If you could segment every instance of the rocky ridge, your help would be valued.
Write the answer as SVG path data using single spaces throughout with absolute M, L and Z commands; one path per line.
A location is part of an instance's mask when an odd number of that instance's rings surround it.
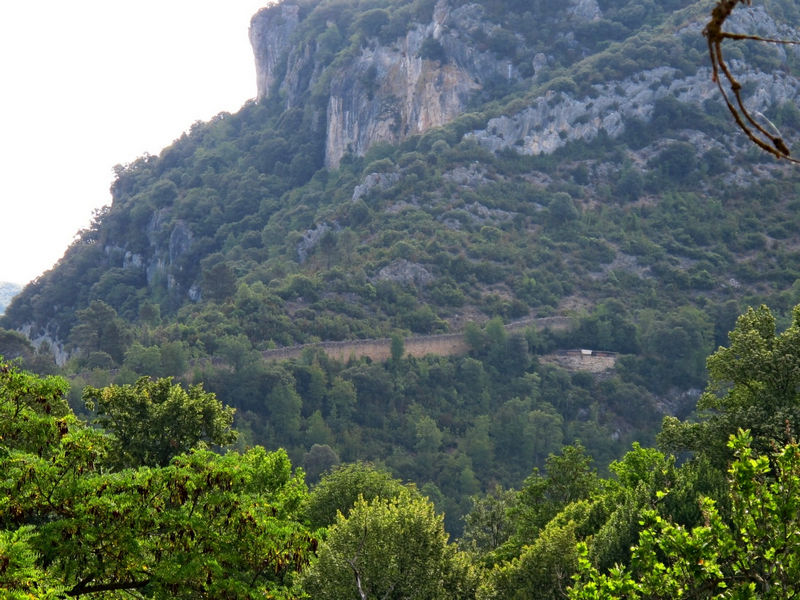
M 438 0 L 429 23 L 417 23 L 403 36 L 383 45 L 371 37 L 348 62 L 339 67 L 329 86 L 326 111 L 325 146 L 325 166 L 336 168 L 346 152 L 363 155 L 375 143 L 396 143 L 408 137 L 448 123 L 464 112 L 473 94 L 482 89 L 485 82 L 498 78 L 518 80 L 521 74 L 514 65 L 491 52 L 477 50 L 470 37 L 475 31 L 491 28 L 483 19 L 483 8 L 476 3 L 453 8 L 447 0 Z M 297 45 L 292 34 L 299 29 L 299 7 L 287 2 L 261 10 L 251 21 L 250 36 L 255 54 L 259 100 L 280 93 L 287 107 L 295 106 L 322 79 L 325 69 L 310 45 Z M 425 57 L 428 46 L 440 52 L 437 57 Z M 280 82 L 276 76 L 279 72 L 286 73 Z
M 364 165 L 355 184 L 350 180 L 341 202 L 353 204 L 352 215 L 386 219 L 408 210 L 431 211 L 436 222 L 451 231 L 468 232 L 485 226 L 505 230 L 524 220 L 519 214 L 469 199 L 469 191 L 506 181 L 481 162 L 484 150 L 532 155 L 552 153 L 572 141 L 624 135 L 634 121 L 649 122 L 659 101 L 669 99 L 687 106 L 688 113 L 701 114 L 709 107 L 725 111 L 702 55 L 694 62 L 656 55 L 623 70 L 628 76 L 606 76 L 593 86 L 579 80 L 580 69 L 635 55 L 639 44 L 659 43 L 672 34 L 677 52 L 701 44 L 702 12 L 679 11 L 657 32 L 636 33 L 592 56 L 574 31 L 607 18 L 595 0 L 574 0 L 548 10 L 534 36 L 527 36 L 488 13 L 491 3 L 438 0 L 429 13 L 392 30 L 392 35 L 363 33 L 361 38 L 336 19 L 334 3 L 286 0 L 256 13 L 249 32 L 256 59 L 259 103 L 246 107 L 267 133 L 248 136 L 238 160 L 253 167 L 252 177 L 235 177 L 236 185 L 247 189 L 240 206 L 230 206 L 235 186 L 223 186 L 221 177 L 233 147 L 223 143 L 194 152 L 202 127 L 160 158 L 143 159 L 140 168 L 153 171 L 153 189 L 129 189 L 125 171 L 115 186 L 114 228 L 74 249 L 75 257 L 91 251 L 110 273 L 94 292 L 88 284 L 76 305 L 54 302 L 16 318 L 15 329 L 33 323 L 28 335 L 56 346 L 67 338 L 47 315 L 61 312 L 60 321 L 68 325 L 81 303 L 110 289 L 111 282 L 123 281 L 132 289 L 147 288 L 171 310 L 202 299 L 202 262 L 213 252 L 228 253 L 227 241 L 217 235 L 227 218 L 226 236 L 233 242 L 247 235 L 247 250 L 256 254 L 283 225 L 268 214 L 290 200 L 284 191 L 298 185 L 297 199 L 304 211 L 323 200 L 314 188 L 331 175 L 317 170 L 323 163 L 333 169 L 348 155 L 362 156 L 378 144 L 397 144 L 470 113 L 459 124 L 407 145 L 420 151 Z M 758 70 L 734 53 L 728 62 L 747 89 L 747 101 L 755 113 L 798 100 L 800 84 L 790 71 L 798 49 L 769 46 L 772 56 Z M 588 199 L 601 185 L 613 190 L 624 168 L 641 176 L 658 169 L 650 161 L 676 138 L 675 130 L 628 145 L 621 165 L 620 154 L 570 167 L 585 169 L 583 191 Z M 359 228 L 348 220 L 351 211 L 337 209 L 297 218 L 288 226 L 289 259 L 303 266 L 322 242 L 333 244 L 342 230 Z M 724 130 L 721 135 L 685 127 L 676 136 L 705 153 L 710 147 L 721 149 L 730 183 L 745 186 L 755 167 L 732 163 L 735 147 Z M 371 280 L 435 287 L 438 273 L 427 263 L 386 259 L 364 271 Z M 731 29 L 771 37 L 791 37 L 763 8 L 738 9 L 730 21 Z M 402 192 L 418 171 L 440 178 L 445 185 L 427 196 Z M 556 176 L 527 171 L 524 181 L 543 188 L 560 185 L 567 171 Z M 194 160 L 198 170 L 190 177 L 178 178 L 170 169 Z M 323 38 L 338 31 L 342 43 L 325 56 Z M 551 21 L 559 30 L 553 36 L 564 48 L 551 48 L 535 36 L 551 35 Z M 466 162 L 447 168 L 448 154 L 464 154 Z M 546 213 L 548 206 L 531 199 L 530 214 Z M 307 165 L 303 177 L 295 177 L 293 162 Z M 321 176 L 305 192 L 301 188 L 317 171 Z M 302 144 L 286 142 L 302 128 Z M 345 163 L 342 174 L 359 165 L 356 160 Z M 214 207 L 214 227 L 203 222 Z M 735 127 L 726 114 L 715 122 Z M 260 206 L 271 207 L 256 219 L 253 214 Z M 225 128 L 225 116 L 209 127 Z M 326 19 L 319 25 L 319 10 L 326 8 Z M 506 41 L 505 54 L 493 40 Z M 353 9 L 353 23 L 365 16 Z M 430 147 L 429 165 L 420 160 Z M 308 160 L 307 147 L 320 154 Z M 475 144 L 461 144 L 463 134 Z M 437 154 L 447 158 L 437 167 Z M 317 30 L 308 24 L 317 17 Z M 125 201 L 137 207 L 128 212 Z M 574 54 L 565 59 L 564 47 Z
M 716 84 L 712 82 L 710 69 L 701 67 L 696 74 L 680 78 L 676 69 L 669 67 L 658 67 L 621 81 L 595 86 L 595 94 L 578 98 L 566 93 L 551 91 L 536 100 L 533 105 L 512 116 L 502 116 L 489 120 L 487 127 L 467 134 L 492 152 L 508 149 L 530 155 L 551 153 L 570 142 L 578 140 L 591 141 L 604 130 L 610 137 L 617 137 L 625 131 L 625 123 L 631 119 L 650 121 L 657 100 L 670 97 L 685 103 L 701 105 L 708 100 L 721 102 Z M 800 95 L 800 81 L 783 73 L 770 74 L 754 71 L 750 71 L 739 77 L 741 84 L 754 87 L 756 91 L 748 100 L 748 108 L 758 114 L 780 101 L 795 101 Z M 733 61 L 733 67 L 744 66 Z
M 347 152 L 361 157 L 376 143 L 396 144 L 409 137 L 446 124 L 465 112 L 471 100 L 489 82 L 505 80 L 516 85 L 528 77 L 533 84 L 554 58 L 538 52 L 526 69 L 474 42 L 493 34 L 499 27 L 485 19 L 484 8 L 475 2 L 457 6 L 454 0 L 437 0 L 431 22 L 413 24 L 405 34 L 386 44 L 371 36 L 343 62 L 335 63 L 336 75 L 329 76 L 313 42 L 299 44 L 296 35 L 303 27 L 300 7 L 289 0 L 259 11 L 251 22 L 250 35 L 255 54 L 259 100 L 278 94 L 288 107 L 297 106 L 310 91 L 329 79 L 324 117 L 325 167 L 336 168 Z M 700 106 L 709 99 L 721 102 L 707 66 L 698 64 L 695 71 L 687 74 L 666 65 L 643 70 L 629 77 L 593 86 L 591 93 L 583 96 L 550 90 L 514 114 L 499 116 L 469 135 L 492 152 L 510 148 L 525 154 L 551 153 L 571 141 L 593 139 L 602 131 L 613 137 L 623 133 L 627 119 L 649 120 L 656 100 L 669 97 Z M 763 111 L 779 100 L 796 100 L 800 87 L 797 80 L 783 73 L 748 70 L 746 64 L 734 60 L 730 63 L 744 84 L 757 91 L 747 101 L 755 111 Z M 735 11 L 727 24 L 732 31 L 753 33 L 772 38 L 791 38 L 791 31 L 777 23 L 761 6 Z M 565 7 L 566 19 L 573 23 L 598 21 L 604 16 L 596 0 L 573 0 Z M 688 45 L 701 35 L 702 22 L 691 22 L 675 33 Z M 796 48 L 773 47 L 780 62 Z M 432 45 L 438 53 L 435 57 L 425 53 Z M 524 47 L 524 40 L 517 38 L 515 43 Z

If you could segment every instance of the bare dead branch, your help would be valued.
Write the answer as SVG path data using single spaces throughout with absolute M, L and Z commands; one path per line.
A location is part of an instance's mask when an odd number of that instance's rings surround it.
M 367 529 L 366 521 L 365 519 L 363 534 L 360 541 L 358 549 L 352 559 L 346 559 L 346 561 L 351 568 L 354 574 L 356 580 L 357 588 L 361 600 L 367 600 L 367 595 L 362 586 L 361 575 L 357 567 L 357 561 L 362 550 L 363 550 L 368 532 Z
M 721 43 L 725 40 L 739 41 L 746 40 L 791 45 L 800 44 L 800 41 L 783 40 L 747 34 L 739 34 L 723 31 L 724 23 L 738 4 L 751 5 L 751 0 L 719 0 L 712 11 L 711 18 L 702 31 L 707 40 L 712 71 L 712 79 L 717 85 L 727 106 L 737 125 L 754 144 L 777 158 L 800 164 L 800 160 L 791 157 L 789 148 L 780 135 L 774 135 L 767 131 L 751 114 L 745 106 L 741 94 L 742 85 L 733 75 L 724 59 Z M 731 101 L 721 79 L 727 80 L 735 100 Z

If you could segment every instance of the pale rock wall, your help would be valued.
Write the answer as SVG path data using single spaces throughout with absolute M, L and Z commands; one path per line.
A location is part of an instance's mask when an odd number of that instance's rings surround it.
M 379 46 L 364 49 L 361 54 L 332 85 L 327 112 L 327 128 L 325 162 L 327 167 L 337 167 L 346 151 L 362 156 L 370 146 L 378 142 L 397 143 L 410 136 L 447 123 L 462 113 L 471 93 L 480 89 L 480 83 L 466 68 L 453 64 L 442 64 L 418 56 L 423 41 L 441 26 L 435 22 L 428 27 L 410 31 L 400 45 L 391 47 Z
M 276 73 L 284 56 L 290 45 L 291 37 L 299 22 L 299 6 L 291 4 L 283 3 L 262 9 L 252 17 L 249 32 L 249 38 L 254 51 L 257 87 L 257 99 L 261 100 L 268 97 L 271 89 L 276 82 Z
M 479 52 L 464 32 L 488 26 L 482 22 L 483 9 L 475 3 L 453 9 L 447 0 L 438 0 L 430 23 L 417 24 L 403 37 L 388 45 L 380 45 L 373 39 L 331 78 L 326 113 L 315 116 L 325 134 L 325 166 L 335 168 L 347 152 L 362 156 L 375 142 L 397 143 L 411 136 L 448 123 L 463 113 L 472 94 L 482 88 L 482 82 L 494 77 L 519 77 L 516 68 L 487 51 Z M 278 88 L 287 108 L 299 105 L 322 76 L 326 67 L 317 64 L 312 43 L 297 43 L 292 37 L 301 22 L 299 7 L 290 3 L 282 3 L 261 10 L 251 19 L 250 34 L 256 64 L 258 99 L 268 98 Z M 444 51 L 444 64 L 419 57 L 422 45 L 429 37 L 438 40 Z M 593 0 L 580 0 L 579 4 L 592 4 Z
M 468 135 L 493 152 L 510 148 L 527 155 L 549 154 L 571 141 L 581 140 L 590 141 L 603 131 L 613 138 L 624 132 L 626 120 L 633 118 L 647 121 L 651 118 L 656 100 L 670 96 L 686 103 L 701 105 L 707 99 L 721 101 L 716 84 L 711 81 L 710 69 L 702 68 L 696 74 L 686 77 L 679 77 L 678 71 L 668 66 L 637 73 L 633 78 L 596 87 L 597 93 L 591 97 L 576 98 L 565 93 L 551 91 L 517 114 L 490 119 L 485 129 L 474 131 Z M 779 101 L 796 100 L 800 97 L 800 81 L 783 73 L 768 74 L 750 71 L 738 77 L 741 83 L 753 86 L 756 91 L 747 100 L 747 108 L 760 112 Z M 738 61 L 732 61 L 732 66 L 744 68 Z
M 470 98 L 492 77 L 520 78 L 516 68 L 487 51 L 478 51 L 468 33 L 479 29 L 490 36 L 494 26 L 483 18 L 483 7 L 473 3 L 453 8 L 448 0 L 438 0 L 430 23 L 417 23 L 405 36 L 390 44 L 380 45 L 373 39 L 332 78 L 326 112 L 317 116 L 325 136 L 325 166 L 335 169 L 348 151 L 361 157 L 374 143 L 398 143 L 410 136 L 446 124 L 463 113 Z M 550 92 L 516 114 L 492 119 L 486 127 L 470 135 L 491 152 L 509 148 L 525 154 L 551 153 L 571 141 L 593 139 L 602 131 L 613 137 L 623 134 L 625 121 L 634 118 L 648 121 L 656 101 L 667 96 L 698 105 L 710 98 L 721 100 L 708 68 L 702 65 L 695 73 L 686 75 L 665 66 L 641 72 L 629 78 L 597 86 L 590 97 L 577 98 L 565 93 Z M 300 22 L 298 6 L 284 2 L 259 11 L 251 21 L 250 36 L 256 57 L 258 98 L 266 98 L 277 84 L 289 107 L 298 105 L 325 69 L 316 63 L 310 44 L 293 44 L 292 36 Z M 747 65 L 730 62 L 741 81 L 757 91 L 747 99 L 748 107 L 761 112 L 778 101 L 799 99 L 798 81 L 782 72 L 766 73 L 747 70 Z M 791 38 L 793 33 L 775 22 L 762 7 L 735 11 L 726 24 L 731 31 L 753 33 L 772 38 Z M 603 17 L 597 0 L 569 0 L 566 4 L 567 17 L 576 21 L 592 21 Z M 422 45 L 429 37 L 439 41 L 445 54 L 444 64 L 419 57 Z M 699 37 L 702 24 L 696 22 L 676 32 L 678 36 Z M 538 55 L 533 64 L 536 72 L 547 63 L 547 57 Z M 777 46 L 780 58 L 799 49 Z M 283 79 L 277 82 L 277 73 L 283 69 Z
M 699 111 L 706 100 L 723 102 L 716 84 L 712 81 L 710 68 L 702 65 L 694 74 L 684 75 L 669 66 L 642 71 L 626 79 L 595 86 L 591 96 L 577 98 L 569 94 L 551 91 L 532 102 L 530 106 L 513 115 L 490 119 L 486 128 L 467 134 L 493 152 L 509 148 L 528 155 L 549 154 L 571 141 L 591 141 L 603 130 L 612 138 L 624 133 L 626 119 L 635 118 L 646 122 L 651 118 L 656 100 L 671 96 L 684 103 L 698 105 Z M 783 70 L 767 73 L 749 68 L 747 64 L 737 60 L 729 60 L 729 66 L 739 82 L 755 91 L 747 96 L 744 103 L 752 113 L 763 112 L 776 103 L 787 101 L 800 102 L 800 81 Z M 755 34 L 774 39 L 795 39 L 795 31 L 779 24 L 760 6 L 735 11 L 726 22 L 726 28 L 735 33 Z M 592 0 L 575 0 L 572 8 L 587 18 L 593 18 Z M 694 23 L 675 33 L 691 39 L 701 35 L 701 24 Z M 787 52 L 800 53 L 796 46 L 769 45 L 785 61 Z
M 66 363 L 70 355 L 63 343 L 58 340 L 56 336 L 51 335 L 48 331 L 39 332 L 38 335 L 34 335 L 32 325 L 27 324 L 18 331 L 29 338 L 34 347 L 38 349 L 43 344 L 47 344 L 52 352 L 55 361 L 57 365 L 62 366 Z

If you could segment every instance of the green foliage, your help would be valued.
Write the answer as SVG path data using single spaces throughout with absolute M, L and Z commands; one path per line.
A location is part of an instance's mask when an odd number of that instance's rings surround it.
M 360 14 L 356 22 L 355 27 L 362 31 L 367 36 L 377 36 L 382 28 L 389 23 L 391 17 L 390 12 L 384 9 L 376 8 L 364 12 Z
M 645 526 L 633 551 L 629 568 L 616 566 L 606 574 L 599 572 L 588 559 L 586 545 L 580 545 L 580 569 L 569 597 L 573 599 L 640 598 L 787 598 L 795 595 L 800 569 L 798 541 L 795 533 L 798 517 L 798 488 L 800 484 L 800 451 L 794 442 L 784 446 L 773 458 L 755 453 L 751 447 L 752 439 L 749 433 L 741 431 L 728 442 L 736 457 L 729 470 L 732 513 L 730 523 L 722 518 L 713 499 L 704 498 L 701 502 L 704 523 L 691 529 L 675 524 L 653 510 L 645 513 Z M 769 467 L 772 461 L 775 465 L 774 471 Z
M 232 408 L 223 406 L 213 393 L 204 392 L 199 384 L 185 389 L 168 378 L 153 380 L 144 376 L 133 385 L 111 386 L 101 389 L 87 387 L 82 394 L 88 410 L 96 412 L 95 423 L 113 435 L 110 456 L 111 464 L 118 468 L 146 466 L 166 466 L 174 456 L 187 452 L 204 442 L 224 446 L 236 440 L 236 432 L 230 429 L 234 412 Z
M 28 338 L 20 333 L 15 331 L 11 331 L 0 329 L 0 356 L 4 356 L 8 359 L 23 358 L 28 359 L 33 356 L 35 351 L 33 346 Z
M 176 456 L 167 467 L 108 470 L 115 440 L 108 434 L 87 427 L 66 408 L 63 398 L 67 383 L 57 378 L 40 379 L 3 362 L 0 366 L 0 526 L 0 577 L 5 595 L 14 598 L 46 598 L 131 592 L 154 598 L 224 597 L 229 598 L 297 597 L 293 579 L 310 558 L 317 541 L 299 521 L 299 510 L 307 494 L 301 473 L 293 475 L 286 452 L 268 453 L 261 448 L 220 456 L 204 449 Z
M 415 488 L 404 485 L 385 471 L 363 463 L 352 463 L 333 468 L 331 472 L 323 476 L 321 480 L 313 489 L 309 495 L 306 508 L 310 521 L 314 527 L 326 527 L 335 524 L 337 513 L 347 517 L 358 499 L 363 499 L 368 502 L 374 499 L 390 500 L 404 494 L 416 494 Z
M 88 356 L 93 351 L 105 352 L 117 363 L 122 363 L 126 346 L 130 341 L 131 335 L 128 327 L 112 307 L 101 301 L 93 301 L 88 308 L 77 312 L 78 324 L 71 330 L 70 340 L 83 354 Z
M 474 597 L 477 578 L 469 564 L 447 540 L 441 516 L 436 516 L 432 502 L 413 494 L 405 493 L 391 499 L 376 498 L 370 501 L 359 498 L 346 517 L 340 513 L 320 546 L 318 557 L 301 578 L 303 589 L 314 598 L 336 600 L 349 597 L 366 598 L 446 599 Z
M 569 96 L 584 101 L 662 67 L 653 91 L 695 71 L 706 49 L 689 24 L 702 7 L 682 1 L 600 0 L 600 19 L 565 18 L 564 6 L 542 0 L 483 0 L 457 17 L 468 21 L 474 9 L 482 26 L 425 39 L 419 54 L 432 61 L 459 63 L 450 35 L 458 34 L 477 60 L 503 58 L 499 74 L 482 78 L 469 100 L 469 111 L 445 126 L 390 144 L 373 145 L 364 157 L 348 153 L 337 170 L 324 170 L 324 115 L 333 81 L 352 66 L 367 93 L 377 93 L 382 68 L 363 59 L 433 18 L 435 1 L 303 1 L 292 53 L 305 62 L 272 97 L 198 124 L 163 152 L 117 168 L 112 201 L 77 238 L 58 265 L 23 291 L 1 321 L 0 350 L 39 372 L 57 372 L 44 343 L 36 352 L 15 330 L 46 337 L 71 355 L 62 370 L 72 381 L 71 400 L 114 382 L 125 427 L 115 427 L 108 411 L 105 435 L 86 430 L 62 405 L 63 381 L 50 390 L 25 383 L 52 413 L 0 424 L 4 436 L 35 456 L 52 457 L 57 428 L 77 429 L 99 450 L 87 472 L 128 481 L 122 466 L 164 465 L 200 441 L 179 431 L 202 430 L 188 398 L 166 411 L 169 401 L 144 406 L 135 389 L 138 375 L 201 382 L 225 404 L 235 408 L 241 448 L 260 443 L 283 448 L 318 484 L 308 505 L 314 525 L 331 525 L 359 499 L 384 498 L 369 486 L 383 477 L 415 482 L 444 513 L 447 531 L 464 534 L 479 563 L 498 568 L 491 585 L 509 596 L 559 589 L 578 559 L 566 549 L 572 539 L 586 541 L 590 559 L 601 568 L 628 561 L 643 509 L 657 505 L 674 522 L 693 527 L 699 522 L 698 491 L 714 497 L 724 518 L 729 510 L 719 491 L 728 435 L 741 425 L 751 428 L 758 453 L 796 434 L 793 336 L 744 333 L 709 361 L 711 383 L 692 422 L 666 421 L 663 448 L 695 451 L 695 459 L 678 469 L 669 457 L 637 447 L 609 469 L 618 479 L 601 483 L 589 467 L 580 472 L 595 483 L 572 497 L 559 496 L 547 460 L 565 443 L 581 442 L 601 472 L 634 441 L 651 442 L 664 409 L 684 419 L 692 409 L 690 390 L 706 385 L 705 358 L 721 343 L 743 303 L 770 302 L 782 324 L 800 298 L 798 175 L 729 155 L 725 106 L 710 99 L 701 110 L 670 95 L 656 102 L 649 120 L 623 118 L 624 134 L 568 143 L 554 153 L 528 157 L 515 148 L 492 153 L 467 133 L 488 128 L 493 117 L 514 115 L 545 95 L 552 108 Z M 398 341 L 408 333 L 456 332 L 471 319 L 486 326 L 467 325 L 468 356 L 409 357 Z M 314 343 L 392 337 L 392 362 L 331 361 Z M 578 347 L 618 352 L 616 371 L 597 377 L 553 367 L 551 352 Z M 570 316 L 573 326 L 567 331 L 505 330 L 504 322 L 543 316 Z M 36 530 L 13 539 L 19 561 L 51 577 L 35 554 L 40 548 Z M 335 464 L 377 460 L 390 474 L 346 478 Z M 781 129 L 798 127 L 797 110 L 785 102 L 764 111 Z M 262 351 L 308 343 L 301 358 L 276 364 L 263 361 Z M 403 262 L 410 275 L 390 282 L 380 272 Z M 788 3 L 773 3 L 771 15 L 798 16 Z M 773 69 L 775 56 L 756 51 L 758 63 Z M 769 180 L 744 176 L 734 168 L 769 173 Z M 704 150 L 690 131 L 700 131 L 711 140 Z M 520 490 L 492 498 L 496 484 Z M 661 486 L 671 490 L 666 498 L 654 499 Z
M 564 598 L 566 589 L 578 562 L 575 530 L 576 524 L 572 521 L 562 524 L 551 523 L 545 528 L 531 545 L 525 547 L 519 557 L 504 565 L 497 567 L 490 573 L 481 587 L 477 596 L 480 600 L 505 599 L 558 600 Z
M 791 325 L 783 333 L 776 333 L 775 317 L 767 307 L 763 305 L 757 309 L 751 308 L 737 320 L 736 326 L 729 336 L 731 345 L 719 349 L 708 358 L 709 385 L 697 404 L 701 419 L 697 423 L 681 422 L 674 418 L 665 419 L 660 440 L 668 448 L 676 450 L 688 449 L 708 456 L 721 466 L 731 457 L 725 440 L 740 428 L 748 427 L 752 430 L 754 449 L 761 453 L 768 452 L 774 443 L 785 444 L 791 440 L 800 426 L 798 419 L 797 369 L 800 328 L 800 308 L 795 308 Z
M 546 475 L 541 475 L 537 468 L 523 483 L 515 504 L 511 510 L 511 515 L 515 523 L 515 532 L 510 543 L 520 547 L 536 539 L 542 529 L 563 509 L 572 502 L 589 499 L 600 490 L 600 481 L 596 473 L 591 467 L 592 460 L 581 445 L 565 446 L 559 455 L 550 455 L 546 462 Z
M 32 598 L 45 600 L 58 598 L 62 598 L 66 590 L 38 564 L 40 556 L 33 547 L 32 540 L 35 530 L 34 526 L 23 526 L 14 531 L 5 530 L 0 532 L 0 587 L 3 591 L 3 597 L 9 600 L 28 600 Z
M 465 527 L 460 543 L 463 548 L 479 556 L 483 556 L 495 550 L 508 540 L 512 532 L 512 521 L 509 516 L 518 495 L 512 490 L 505 490 L 499 485 L 482 497 L 476 496 L 472 498 L 473 505 L 471 510 L 465 517 Z

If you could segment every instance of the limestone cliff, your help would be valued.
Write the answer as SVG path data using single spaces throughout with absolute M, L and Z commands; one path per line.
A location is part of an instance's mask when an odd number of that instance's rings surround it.
M 589 24 L 601 28 L 607 21 L 596 0 L 572 0 L 535 16 L 538 26 L 552 30 L 549 40 L 526 38 L 489 18 L 484 3 L 452 0 L 437 0 L 430 18 L 414 20 L 398 31 L 387 27 L 361 31 L 331 53 L 329 40 L 343 36 L 331 13 L 315 31 L 311 23 L 323 19 L 301 0 L 290 0 L 264 9 L 254 16 L 249 30 L 257 67 L 258 99 L 276 98 L 288 108 L 302 106 L 313 96 L 314 126 L 324 138 L 324 166 L 335 169 L 348 152 L 361 157 L 376 143 L 394 144 L 449 122 L 466 111 L 476 97 L 491 98 L 486 89 L 534 87 L 554 64 L 564 60 L 547 51 L 556 43 L 577 66 L 589 50 L 574 33 Z M 549 153 L 575 139 L 591 140 L 602 131 L 613 137 L 622 133 L 629 119 L 649 120 L 655 101 L 668 97 L 699 105 L 709 99 L 720 100 L 707 68 L 701 63 L 680 69 L 664 65 L 656 53 L 651 66 L 622 77 L 610 77 L 581 94 L 550 91 L 470 134 L 492 152 L 507 148 L 528 154 Z M 794 77 L 755 70 L 742 75 L 743 82 L 758 91 L 751 101 L 755 110 L 764 110 L 780 99 L 794 99 L 800 87 Z M 761 7 L 735 13 L 728 25 L 734 30 L 772 37 L 789 37 Z M 705 14 L 699 13 L 685 21 L 673 34 L 688 48 L 701 38 L 700 31 Z M 780 46 L 772 50 L 785 63 L 787 50 Z M 732 65 L 747 69 L 745 63 Z
M 565 287 L 518 281 L 517 275 L 501 278 L 505 254 L 495 254 L 494 242 L 479 246 L 471 238 L 485 229 L 488 240 L 527 231 L 532 239 L 549 227 L 553 193 L 574 195 L 575 210 L 588 210 L 617 197 L 651 203 L 668 176 L 659 156 L 694 145 L 698 159 L 691 176 L 707 185 L 752 186 L 752 174 L 772 177 L 772 166 L 742 154 L 750 145 L 733 137 L 738 131 L 711 80 L 702 29 L 709 7 L 692 0 L 646 3 L 635 0 L 402 0 L 368 3 L 346 0 L 286 0 L 257 12 L 249 28 L 256 64 L 259 101 L 195 127 L 158 156 L 146 156 L 117 170 L 112 204 L 69 248 L 57 267 L 19 294 L 0 321 L 55 349 L 65 360 L 79 312 L 95 299 L 103 300 L 125 319 L 135 322 L 145 301 L 158 306 L 167 320 L 239 293 L 234 280 L 264 283 L 294 312 L 305 280 L 285 282 L 291 273 L 312 273 L 337 265 L 367 289 L 397 283 L 443 302 L 466 302 L 442 276 L 451 262 L 460 273 L 474 273 L 498 301 L 555 303 Z M 793 141 L 800 139 L 800 48 L 746 42 L 732 45 L 728 63 L 743 84 L 747 105 Z M 800 18 L 790 19 L 792 4 L 785 0 L 786 14 L 757 7 L 737 9 L 728 24 L 733 31 L 790 39 Z M 638 277 L 649 267 L 613 243 L 597 251 L 603 257 L 618 255 L 600 274 L 624 267 Z M 524 186 L 525 210 L 515 207 L 516 197 L 490 202 L 511 184 Z M 275 341 L 290 343 L 306 334 L 277 321 Z M 777 224 L 763 237 L 770 248 L 795 226 Z M 547 154 L 563 148 L 564 160 L 527 160 L 514 154 Z M 725 286 L 740 286 L 740 271 L 718 274 Z M 389 220 L 398 221 L 392 235 L 382 236 Z M 426 243 L 437 230 L 447 242 Z M 428 138 L 407 139 L 445 125 Z M 591 257 L 595 243 L 586 237 L 586 256 Z M 350 156 L 365 156 L 372 149 L 370 161 L 349 160 Z M 773 281 L 796 281 L 794 271 Z M 506 172 L 526 170 L 516 182 Z M 402 244 L 416 235 L 426 244 Z M 528 166 L 555 164 L 534 173 Z M 323 278 L 310 286 L 334 286 Z M 453 319 L 469 319 L 471 308 Z M 755 267 L 743 275 L 757 280 Z M 371 262 L 354 267 L 364 254 Z M 687 190 L 693 178 L 678 181 Z M 342 165 L 338 174 L 324 171 Z
M 256 57 L 258 96 L 262 100 L 278 92 L 288 108 L 295 106 L 316 87 L 326 85 L 325 166 L 336 167 L 346 152 L 363 155 L 369 147 L 379 142 L 396 143 L 410 136 L 447 123 L 464 112 L 473 93 L 482 89 L 485 82 L 499 78 L 510 79 L 520 77 L 517 68 L 491 51 L 477 49 L 471 41 L 475 30 L 493 29 L 491 25 L 483 22 L 483 8 L 476 3 L 453 8 L 447 0 L 438 0 L 429 23 L 412 23 L 405 33 L 385 44 L 368 35 L 359 47 L 340 54 L 339 60 L 330 65 L 323 65 L 316 41 L 301 42 L 291 36 L 298 31 L 300 8 L 288 2 L 264 9 L 251 20 L 250 36 Z M 278 72 L 284 73 L 281 82 L 275 77 Z
M 260 10 L 252 19 L 249 31 L 249 38 L 254 51 L 257 77 L 257 99 L 261 100 L 267 97 L 276 80 L 276 72 L 284 53 L 288 50 L 292 35 L 298 24 L 299 6 L 292 4 L 285 3 Z
M 591 141 L 602 131 L 613 138 L 625 132 L 625 123 L 633 120 L 650 121 L 657 100 L 672 98 L 689 105 L 696 105 L 701 112 L 705 102 L 722 103 L 717 86 L 712 80 L 710 67 L 702 66 L 688 75 L 673 67 L 660 66 L 638 72 L 631 76 L 594 86 L 584 95 L 549 91 L 516 114 L 490 119 L 486 128 L 474 131 L 470 135 L 482 145 L 494 152 L 509 148 L 525 154 L 549 154 L 570 142 L 578 140 Z M 796 102 L 800 96 L 800 80 L 784 69 L 768 73 L 749 67 L 746 61 L 735 59 L 730 61 L 730 66 L 745 89 L 752 90 L 747 97 L 747 107 L 757 115 L 783 102 Z M 774 39 L 791 39 L 791 32 L 780 26 L 759 6 L 751 10 L 735 12 L 727 24 L 734 33 L 755 34 Z M 687 47 L 701 36 L 700 23 L 693 23 L 677 32 L 678 37 Z M 779 46 L 771 48 L 780 62 L 785 62 L 787 50 Z M 702 142 L 708 145 L 711 141 L 707 138 Z
M 690 104 L 702 105 L 707 100 L 719 102 L 717 85 L 712 82 L 710 69 L 702 68 L 695 74 L 684 78 L 673 68 L 661 67 L 638 73 L 633 77 L 610 84 L 598 85 L 590 96 L 576 97 L 570 94 L 551 91 L 520 112 L 510 116 L 502 116 L 489 120 L 487 127 L 468 134 L 493 152 L 510 148 L 525 154 L 551 153 L 569 142 L 577 140 L 591 141 L 602 131 L 614 138 L 624 132 L 626 122 L 635 119 L 646 121 L 650 119 L 657 101 L 668 97 Z M 775 75 L 751 71 L 740 77 L 740 81 L 757 90 L 748 103 L 752 110 L 760 112 L 782 101 L 800 96 L 800 81 L 783 73 Z

